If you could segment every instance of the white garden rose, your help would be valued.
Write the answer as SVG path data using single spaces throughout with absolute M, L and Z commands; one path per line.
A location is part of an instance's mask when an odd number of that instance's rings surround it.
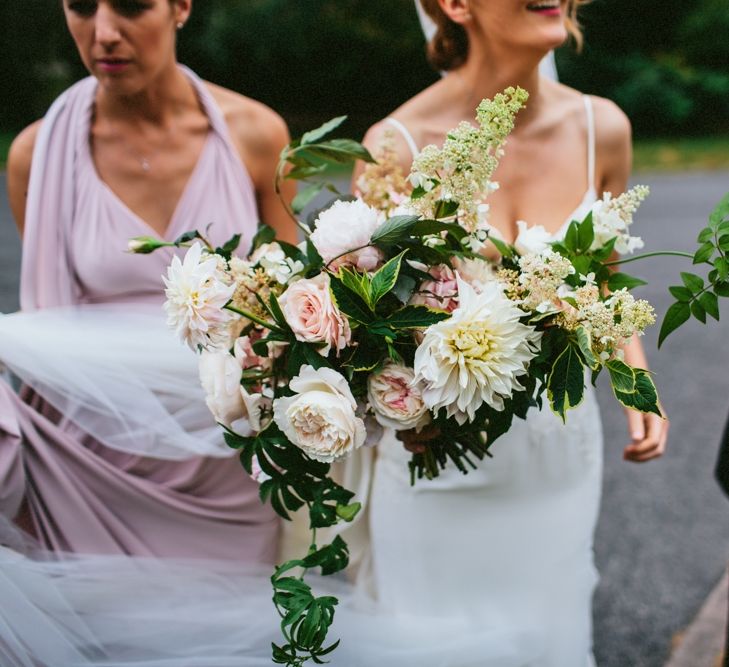
M 353 201 L 338 201 L 320 214 L 315 223 L 315 229 L 309 238 L 326 264 L 332 263 L 330 267 L 335 270 L 340 266 L 353 265 L 361 270 L 370 271 L 375 270 L 382 260 L 382 254 L 377 248 L 367 247 L 374 233 L 382 221 L 378 211 L 358 199 Z
M 529 227 L 525 221 L 519 220 L 517 223 L 518 233 L 514 242 L 514 246 L 520 255 L 533 254 L 538 255 L 549 248 L 553 238 L 542 225 L 536 225 Z
M 459 278 L 458 287 L 460 305 L 450 318 L 428 327 L 415 355 L 414 368 L 416 381 L 424 384 L 423 397 L 426 405 L 436 413 L 442 408 L 461 425 L 475 419 L 476 411 L 485 403 L 497 410 L 504 409 L 504 400 L 521 387 L 516 379 L 526 373 L 530 362 L 537 354 L 541 334 L 519 321 L 525 314 L 505 296 L 499 283 L 488 283 L 480 293 Z
M 230 428 L 235 423 L 246 416 L 246 409 L 240 392 L 241 368 L 239 361 L 225 351 L 210 351 L 204 350 L 199 356 L 199 371 L 201 383 L 206 396 L 206 403 L 216 421 Z
M 415 382 L 415 373 L 411 368 L 392 362 L 385 365 L 379 372 L 371 374 L 368 380 L 368 400 L 378 423 L 396 430 L 419 429 L 426 425 L 430 422 L 430 414 L 424 402 L 420 388 Z
M 182 261 L 175 255 L 163 280 L 166 287 L 165 294 L 167 298 L 164 306 L 167 316 L 167 324 L 175 330 L 181 340 L 195 350 L 199 347 L 222 346 L 229 340 L 228 323 L 231 317 L 231 313 L 223 309 L 235 291 L 235 286 L 226 284 L 221 269 L 222 258 L 216 255 L 203 254 L 203 247 L 198 243 L 194 243 L 190 248 Z
M 206 404 L 217 422 L 242 435 L 247 436 L 261 430 L 262 426 L 261 419 L 263 411 L 270 406 L 270 400 L 258 393 L 249 393 L 241 384 L 241 362 L 226 351 L 213 351 L 203 350 L 199 358 L 199 375 L 205 395 Z
M 274 421 L 292 443 L 301 448 L 310 457 L 321 462 L 331 462 L 344 457 L 364 444 L 366 436 L 364 421 L 355 414 L 357 406 L 346 379 L 340 374 L 329 368 L 314 369 L 311 365 L 303 365 L 297 376 L 290 381 L 289 386 L 296 395 L 275 399 L 273 405 Z

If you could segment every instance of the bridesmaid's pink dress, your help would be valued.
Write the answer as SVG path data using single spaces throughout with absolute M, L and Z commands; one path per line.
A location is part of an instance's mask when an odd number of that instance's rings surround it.
M 46 549 L 78 553 L 235 560 L 245 562 L 273 562 L 277 549 L 279 523 L 272 509 L 259 501 L 257 485 L 247 475 L 236 458 L 195 458 L 173 461 L 130 455 L 99 444 L 29 390 L 18 396 L 7 383 L 0 381 L 0 515 L 21 521 Z M 24 311 L 89 303 L 154 304 L 163 302 L 162 276 L 173 251 L 140 256 L 125 253 L 129 237 L 155 233 L 117 197 L 98 176 L 90 153 L 89 130 L 97 81 L 89 77 L 68 90 L 51 108 L 39 134 L 31 173 L 21 281 L 21 306 Z M 241 249 L 248 247 L 257 225 L 257 209 L 252 181 L 232 144 L 221 112 L 202 81 L 184 67 L 211 125 L 205 144 L 165 235 L 169 240 L 188 230 L 209 228 L 210 239 L 219 244 L 237 232 L 243 235 Z

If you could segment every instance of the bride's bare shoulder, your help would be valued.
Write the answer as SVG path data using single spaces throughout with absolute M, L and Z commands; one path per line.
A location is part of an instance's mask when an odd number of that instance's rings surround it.
M 443 108 L 443 101 L 441 91 L 442 82 L 438 81 L 408 100 L 383 119 L 371 126 L 365 135 L 363 142 L 371 152 L 376 152 L 386 142 L 395 150 L 403 169 L 409 170 L 413 157 L 412 148 L 399 126 L 387 119 L 393 119 L 406 130 L 414 142 L 416 147 L 421 148 L 426 144 L 425 137 L 428 124 Z

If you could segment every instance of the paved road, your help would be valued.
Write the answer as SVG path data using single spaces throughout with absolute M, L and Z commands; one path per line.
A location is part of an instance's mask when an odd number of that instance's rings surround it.
M 595 603 L 596 656 L 600 667 L 662 667 L 669 650 L 672 636 L 688 624 L 722 573 L 729 551 L 729 505 L 711 479 L 717 444 L 729 405 L 729 303 L 724 303 L 724 321 L 703 327 L 696 323 L 673 335 L 659 354 L 655 349 L 657 329 L 645 338 L 650 360 L 673 426 L 669 452 L 660 462 L 639 466 L 622 462 L 620 453 L 627 437 L 622 415 L 605 385 L 599 391 L 606 434 L 606 462 L 603 507 L 596 539 L 597 562 L 602 576 Z M 729 172 L 646 177 L 641 180 L 652 186 L 653 195 L 641 211 L 638 225 L 649 249 L 689 249 L 713 205 L 729 187 Z M 17 307 L 18 238 L 8 216 L 4 186 L 0 195 L 0 311 L 9 312 Z M 652 282 L 643 292 L 662 315 L 669 303 L 666 286 L 677 281 L 679 271 L 685 269 L 685 262 L 661 259 L 634 265 L 633 272 Z

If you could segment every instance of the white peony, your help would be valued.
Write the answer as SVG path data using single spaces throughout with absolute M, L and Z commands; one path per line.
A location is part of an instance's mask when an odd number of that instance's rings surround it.
M 458 285 L 460 304 L 450 318 L 429 327 L 416 351 L 414 364 L 415 380 L 424 384 L 423 397 L 427 406 L 436 412 L 442 408 L 461 425 L 475 419 L 476 412 L 484 402 L 497 410 L 503 410 L 503 401 L 521 386 L 516 379 L 525 374 L 530 362 L 537 354 L 541 335 L 532 328 L 519 322 L 525 313 L 505 296 L 500 285 L 496 283 L 488 283 L 480 293 L 459 278 Z
M 309 238 L 326 264 L 339 258 L 331 268 L 335 269 L 342 264 L 353 264 L 364 270 L 373 270 L 381 258 L 376 248 L 369 248 L 347 257 L 349 252 L 368 245 L 373 234 L 382 222 L 377 210 L 370 207 L 361 200 L 347 201 L 339 200 L 320 214 L 315 223 L 315 229 Z
M 518 233 L 514 242 L 514 246 L 520 255 L 531 254 L 540 254 L 550 247 L 550 243 L 554 240 L 551 234 L 541 225 L 537 225 L 529 227 L 525 221 L 519 220 L 517 223 Z
M 314 369 L 311 365 L 303 365 L 297 376 L 291 380 L 289 386 L 296 395 L 276 399 L 273 404 L 274 421 L 292 443 L 299 447 L 311 458 L 324 462 L 332 462 L 347 455 L 364 444 L 366 436 L 364 421 L 355 414 L 357 406 L 346 379 L 340 374 L 329 368 Z
M 227 326 L 231 314 L 223 309 L 231 298 L 235 290 L 235 286 L 225 284 L 220 269 L 220 257 L 213 255 L 203 254 L 203 247 L 196 243 L 190 247 L 182 262 L 176 255 L 172 261 L 164 279 L 166 300 L 164 307 L 167 314 L 167 324 L 175 330 L 178 336 L 194 350 L 199 347 L 218 346 L 229 340 Z
M 423 400 L 421 389 L 415 382 L 415 372 L 410 368 L 391 362 L 385 365 L 379 372 L 371 374 L 368 379 L 368 400 L 378 423 L 396 430 L 419 429 L 430 422 L 430 414 Z

